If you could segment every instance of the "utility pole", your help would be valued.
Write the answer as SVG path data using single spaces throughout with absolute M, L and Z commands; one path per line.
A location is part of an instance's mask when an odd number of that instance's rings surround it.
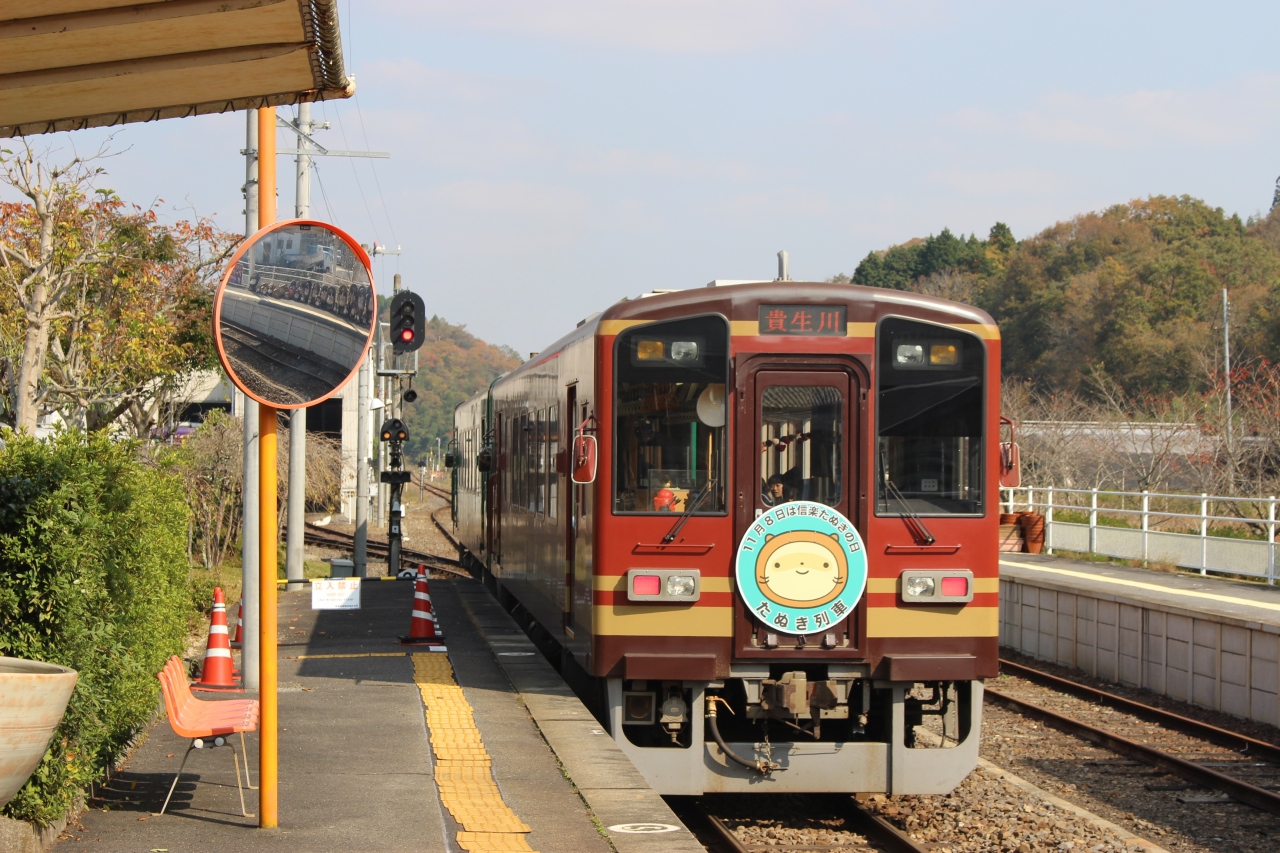
M 372 352 L 363 360 L 358 376 L 357 447 L 357 492 L 355 514 L 355 541 L 353 553 L 354 571 L 357 577 L 368 577 L 367 566 L 367 541 L 369 506 L 370 443 L 370 381 Z
M 1232 386 L 1229 333 L 1229 311 L 1228 290 L 1224 287 L 1222 291 L 1224 331 L 1224 363 L 1226 398 L 1226 426 L 1225 437 L 1226 441 L 1229 494 L 1234 494 L 1234 469 L 1233 434 Z
M 306 487 L 306 437 L 307 409 L 299 408 L 291 411 L 289 429 L 290 437 L 287 524 L 288 533 L 286 559 L 288 590 L 303 589 L 305 551 L 304 542 Z M 305 152 L 309 150 L 311 134 L 314 128 L 311 118 L 311 103 L 303 103 L 298 106 L 298 118 L 295 127 L 297 134 L 295 217 L 301 219 L 309 218 L 310 174 L 310 158 Z
M 259 689 L 259 540 L 259 484 L 259 403 L 245 394 L 242 415 L 243 445 L 242 508 L 242 669 L 245 689 L 251 691 Z M 249 108 L 246 112 L 247 122 L 246 148 L 242 153 L 246 156 L 245 209 L 245 231 L 246 239 L 258 230 L 258 115 L 256 110 Z

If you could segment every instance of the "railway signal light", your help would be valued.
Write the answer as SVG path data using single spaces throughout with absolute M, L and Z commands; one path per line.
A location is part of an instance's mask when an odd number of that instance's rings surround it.
M 391 418 L 384 421 L 380 430 L 380 438 L 382 441 L 403 442 L 408 440 L 408 436 L 407 429 L 402 421 L 397 418 Z
M 402 290 L 394 297 L 390 309 L 390 326 L 393 351 L 398 354 L 416 351 L 424 342 L 425 320 L 425 306 L 421 297 L 410 291 Z

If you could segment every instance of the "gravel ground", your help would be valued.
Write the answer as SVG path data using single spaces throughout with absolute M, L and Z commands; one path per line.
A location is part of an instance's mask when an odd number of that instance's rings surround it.
M 1075 853 L 1131 850 L 1125 839 L 1066 810 L 1032 796 L 979 767 L 949 796 L 896 796 L 873 795 L 867 799 L 866 806 L 895 824 L 917 842 L 927 842 L 936 852 L 985 853 L 989 851 L 1015 851 L 1019 853 L 1037 853 L 1041 851 L 1071 851 Z
M 1123 757 L 988 703 L 985 712 L 982 756 L 1057 795 L 1173 851 L 1193 853 L 1204 851 L 1275 851 L 1280 849 L 1280 818 L 1190 784 L 1177 777 Z M 993 686 L 1011 694 L 1043 697 L 1040 705 L 1052 700 L 1056 710 L 1132 737 L 1134 725 L 1158 736 L 1158 727 L 1136 721 L 1124 714 L 1047 691 L 1020 679 L 1003 676 Z M 1180 735 L 1160 736 L 1158 745 L 1186 757 L 1221 762 L 1214 768 L 1228 773 L 1248 772 L 1251 762 L 1220 748 Z M 1188 706 L 1169 709 L 1236 730 L 1251 729 L 1251 734 L 1266 738 L 1265 728 Z M 1151 701 L 1137 691 L 1129 691 L 1140 701 Z

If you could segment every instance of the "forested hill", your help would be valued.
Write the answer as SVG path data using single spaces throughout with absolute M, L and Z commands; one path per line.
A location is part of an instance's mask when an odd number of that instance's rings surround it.
M 416 463 L 425 459 L 428 448 L 435 450 L 437 437 L 441 438 L 442 446 L 447 445 L 451 431 L 454 406 L 486 386 L 495 378 L 519 365 L 521 360 L 512 348 L 494 346 L 477 338 L 460 325 L 452 325 L 442 318 L 433 316 L 427 325 L 424 343 L 418 355 L 419 370 L 413 386 L 419 396 L 415 402 L 402 405 L 410 437 L 406 447 L 408 460 Z
M 1042 390 L 1082 391 L 1087 381 L 1106 376 L 1130 394 L 1175 394 L 1207 388 L 1222 359 L 1222 288 L 1230 294 L 1232 362 L 1280 361 L 1280 206 L 1266 218 L 1247 223 L 1188 196 L 1137 200 L 1056 224 L 1031 238 L 1016 242 L 1006 225 L 996 222 L 985 239 L 956 237 L 949 231 L 869 254 L 852 274 L 853 283 L 920 292 L 970 303 L 988 311 L 1001 326 L 1005 373 L 1031 381 Z

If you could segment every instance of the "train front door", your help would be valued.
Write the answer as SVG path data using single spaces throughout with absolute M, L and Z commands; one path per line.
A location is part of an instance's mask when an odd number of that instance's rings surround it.
M 857 424 L 862 410 L 860 374 L 844 359 L 807 359 L 793 366 L 778 357 L 759 357 L 746 361 L 739 371 L 735 465 L 737 501 L 735 543 L 764 516 L 795 500 L 833 508 L 856 525 L 860 508 Z M 810 592 L 802 591 L 792 600 L 777 594 L 788 605 L 749 609 L 741 595 L 735 601 L 735 652 L 738 657 L 758 658 L 784 650 L 803 656 L 848 658 L 861 656 L 865 641 L 865 595 L 854 608 L 825 609 L 818 617 L 794 615 L 813 609 L 794 604 Z M 845 580 L 836 573 L 829 576 L 835 584 Z M 813 602 L 819 602 L 825 590 L 817 590 Z

